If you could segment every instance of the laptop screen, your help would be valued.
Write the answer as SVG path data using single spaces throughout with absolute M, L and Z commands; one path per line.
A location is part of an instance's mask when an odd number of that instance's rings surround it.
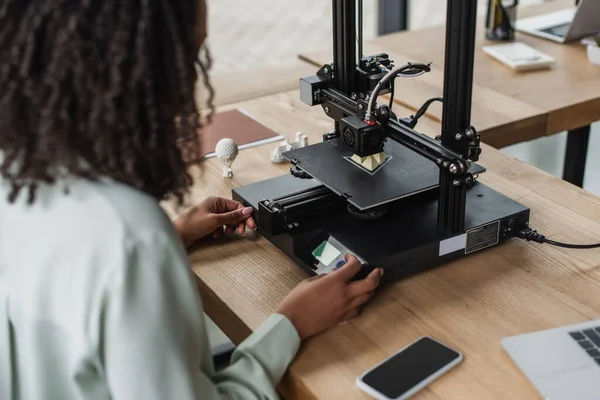
M 569 28 L 571 24 L 569 23 L 565 23 L 567 24 L 563 24 L 546 28 L 542 29 L 540 29 L 540 31 L 545 33 L 564 38 L 567 34 L 569 30 Z

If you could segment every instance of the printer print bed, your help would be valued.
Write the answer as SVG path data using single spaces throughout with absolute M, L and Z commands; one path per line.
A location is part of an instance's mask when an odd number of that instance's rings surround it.
M 388 140 L 385 145 L 385 153 L 391 158 L 373 174 L 346 159 L 354 154 L 344 146 L 339 144 L 336 140 L 323 142 L 287 152 L 283 154 L 288 160 L 296 160 L 298 167 L 339 195 L 349 194 L 348 202 L 362 211 L 429 190 L 435 189 L 438 185 L 439 179 L 439 168 L 431 161 L 398 143 L 392 140 Z M 473 164 L 471 173 L 480 173 L 485 170 L 478 165 Z

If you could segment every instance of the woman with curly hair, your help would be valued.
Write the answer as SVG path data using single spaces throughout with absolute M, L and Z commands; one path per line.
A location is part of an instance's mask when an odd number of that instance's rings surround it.
M 302 341 L 358 314 L 359 307 L 368 301 L 380 278 L 379 269 L 360 282 L 350 281 L 361 265 L 353 256 L 347 256 L 347 264 L 333 274 L 307 280 L 294 289 L 262 326 L 235 350 L 229 367 L 215 373 L 203 319 L 202 304 L 187 261 L 186 247 L 202 237 L 256 228 L 250 209 L 224 198 L 210 198 L 170 222 L 158 203 L 169 196 L 181 202 L 190 183 L 177 143 L 196 134 L 200 119 L 194 103 L 194 86 L 199 73 L 206 79 L 206 49 L 202 47 L 206 34 L 206 6 L 202 0 L 0 0 L 0 399 L 41 399 L 272 399 L 277 397 L 275 387 L 295 355 Z

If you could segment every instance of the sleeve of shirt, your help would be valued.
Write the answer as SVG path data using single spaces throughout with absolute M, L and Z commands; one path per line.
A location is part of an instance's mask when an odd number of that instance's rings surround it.
M 132 244 L 124 257 L 122 268 L 117 268 L 111 278 L 105 301 L 103 347 L 103 368 L 113 400 L 121 400 L 137 398 L 149 400 L 176 399 L 180 400 L 215 399 L 278 399 L 275 388 L 298 350 L 300 341 L 296 330 L 286 317 L 276 314 L 272 315 L 234 351 L 230 367 L 215 374 L 208 342 L 208 336 L 203 322 L 202 305 L 183 247 L 178 240 L 161 233 Z

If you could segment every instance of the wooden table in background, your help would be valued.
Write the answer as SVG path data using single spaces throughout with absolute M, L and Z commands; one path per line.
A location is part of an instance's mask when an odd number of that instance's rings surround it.
M 473 126 L 480 131 L 484 142 L 498 148 L 569 130 L 574 132 L 569 139 L 572 151 L 567 150 L 566 171 L 565 179 L 580 186 L 582 183 L 590 124 L 600 119 L 600 68 L 589 63 L 585 47 L 578 41 L 567 44 L 561 44 L 517 32 L 517 40 L 526 43 L 555 58 L 556 62 L 552 69 L 543 71 L 515 72 L 484 53 L 481 47 L 492 43 L 484 38 L 484 20 L 479 18 L 476 37 L 472 119 Z M 379 37 L 365 44 L 365 54 L 388 53 L 397 65 L 408 61 L 433 62 L 433 71 L 415 79 L 397 79 L 397 101 L 413 110 L 418 109 L 428 98 L 442 96 L 445 41 L 445 26 L 438 26 L 433 28 L 413 30 Z M 540 5 L 518 8 L 518 18 L 572 7 L 575 0 L 554 0 Z M 318 65 L 332 62 L 332 55 L 328 50 L 301 55 L 301 58 Z M 430 107 L 428 116 L 441 121 L 442 108 L 439 102 Z
M 354 384 L 356 376 L 422 335 L 430 335 L 462 351 L 465 356 L 464 363 L 417 395 L 414 399 L 524 399 L 539 398 L 535 390 L 502 350 L 500 342 L 502 337 L 600 318 L 600 250 L 576 251 L 515 240 L 395 283 L 379 291 L 360 317 L 305 342 L 279 388 L 285 399 L 369 399 Z M 192 268 L 198 278 L 207 314 L 234 342 L 239 343 L 261 324 L 275 309 L 284 296 L 307 275 L 266 239 L 256 236 L 243 239 L 225 240 L 195 249 L 190 256 Z M 600 238 L 600 199 L 568 183 L 509 157 L 484 144 L 481 164 L 490 171 L 480 176 L 480 181 L 531 208 L 531 225 L 552 239 L 579 242 L 597 242 Z M 233 167 L 235 175 L 232 180 L 222 179 L 222 167 L 217 159 L 210 159 L 190 170 L 195 182 L 191 194 L 191 202 L 197 202 L 209 195 L 231 196 L 231 188 L 287 173 L 290 165 L 275 165 L 268 160 L 274 144 L 241 151 Z M 283 134 L 303 131 L 309 135 L 311 144 L 321 140 L 321 135 L 331 129 L 332 122 L 319 107 L 311 108 L 300 102 L 298 91 L 293 91 L 248 101 L 227 107 L 240 107 L 268 126 Z M 420 131 L 433 135 L 439 131 L 439 123 L 424 117 L 419 126 Z M 165 204 L 172 216 L 177 212 Z M 410 111 L 397 107 L 402 114 Z
M 210 80 L 215 92 L 213 103 L 217 106 L 222 106 L 269 95 L 297 89 L 300 77 L 307 76 L 315 73 L 313 65 L 302 60 L 296 59 L 276 65 L 269 65 L 261 69 L 248 69 L 237 72 L 228 71 L 214 74 L 210 72 Z M 196 89 L 196 99 L 201 108 L 205 108 L 209 93 L 201 81 Z

